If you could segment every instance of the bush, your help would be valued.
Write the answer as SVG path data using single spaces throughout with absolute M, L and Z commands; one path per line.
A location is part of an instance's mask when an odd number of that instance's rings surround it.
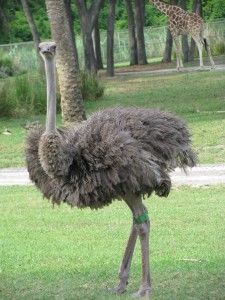
M 14 75 L 13 74 L 13 64 L 11 59 L 3 55 L 2 55 L 0 59 L 0 78 L 4 78 L 10 76 Z
M 23 75 L 12 77 L 14 78 L 6 78 L 0 82 L 0 117 L 21 116 L 25 116 L 28 114 L 42 114 L 46 112 L 46 82 L 45 75 L 38 74 L 34 75 L 28 74 L 23 74 Z M 57 110 L 60 111 L 60 95 L 57 91 Z
M 101 97 L 103 95 L 104 91 L 104 87 L 100 81 L 99 80 L 96 74 L 93 73 L 88 71 L 80 71 L 80 77 L 81 89 L 82 95 L 84 100 L 94 100 Z
M 32 76 L 28 74 L 26 74 L 19 76 L 15 77 L 15 81 L 16 97 L 18 104 L 18 108 L 20 112 L 24 111 L 27 113 L 42 113 L 40 114 L 46 113 L 46 78 L 44 74 L 40 74 L 34 75 Z M 57 110 L 59 110 L 60 104 L 60 96 L 58 91 L 57 93 Z
M 222 55 L 225 53 L 225 46 L 224 42 L 218 42 L 210 45 L 211 51 L 213 56 L 217 56 Z

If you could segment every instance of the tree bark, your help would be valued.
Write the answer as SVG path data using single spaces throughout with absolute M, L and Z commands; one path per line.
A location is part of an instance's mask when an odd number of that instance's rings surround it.
M 114 30 L 115 14 L 115 10 L 116 0 L 109 0 L 109 9 L 108 16 L 107 35 L 107 76 L 114 76 Z
M 144 4 L 142 1 L 144 0 L 134 0 L 135 8 L 135 16 L 137 32 L 137 40 L 138 58 L 138 63 L 139 65 L 143 65 L 148 64 L 146 54 L 145 44 L 144 31 Z
M 172 53 L 173 39 L 171 33 L 169 29 L 167 29 L 166 43 L 162 61 L 166 63 L 171 62 L 172 58 Z
M 28 4 L 27 0 L 21 0 L 21 2 L 27 21 L 30 28 L 34 43 L 35 43 L 37 53 L 39 62 L 40 70 L 43 71 L 44 71 L 44 64 L 43 60 L 40 56 L 39 51 L 39 44 L 41 41 L 37 28 L 34 21 L 32 13 Z
M 73 49 L 76 65 L 77 63 L 77 69 L 79 69 L 79 61 L 77 49 L 76 44 L 75 34 L 73 26 L 73 14 L 71 8 L 71 0 L 64 0 L 65 2 L 66 12 L 68 16 L 70 28 L 71 35 L 73 47 Z
M 132 5 L 132 1 L 130 0 L 125 0 L 125 5 L 127 13 L 128 21 L 129 38 L 130 50 L 130 65 L 137 65 L 138 63 L 137 44 L 137 42 L 135 32 L 135 26 L 134 15 Z
M 4 13 L 3 12 L 3 11 L 0 6 L 0 18 L 2 21 L 4 27 L 7 33 L 11 32 L 10 31 L 10 29 L 6 18 Z
M 187 33 L 186 35 L 182 35 L 182 49 L 184 58 L 184 62 L 188 62 L 189 60 L 189 51 L 188 38 Z M 187 10 L 187 5 L 186 0 L 181 0 L 181 8 L 185 10 L 186 12 Z
M 99 29 L 98 18 L 95 22 L 94 27 L 92 32 L 92 36 L 94 48 L 95 55 L 97 64 L 97 68 L 98 70 L 103 69 L 102 55 L 101 52 L 100 35 Z
M 162 61 L 166 63 L 171 62 L 172 57 L 172 53 L 173 39 L 169 29 L 167 29 L 166 43 Z M 171 5 L 177 5 L 178 1 L 179 0 L 171 0 Z
M 79 76 L 77 67 L 77 63 L 75 60 L 73 45 L 71 34 L 70 26 L 67 14 L 65 5 L 64 0 L 45 0 L 51 29 L 52 37 L 57 45 L 57 54 L 56 65 L 58 73 L 59 84 L 61 96 L 61 104 L 63 120 L 64 124 L 68 125 L 75 122 L 79 122 L 85 119 L 85 114 L 82 96 L 80 89 L 79 80 Z
M 92 32 L 96 19 L 98 18 L 99 12 L 104 2 L 104 0 L 93 0 L 91 1 L 91 5 L 89 9 L 87 9 L 86 0 L 75 0 L 75 3 L 77 7 L 80 21 L 82 34 L 84 51 L 85 63 L 85 68 L 90 71 L 97 73 L 97 64 L 94 51 L 92 36 Z

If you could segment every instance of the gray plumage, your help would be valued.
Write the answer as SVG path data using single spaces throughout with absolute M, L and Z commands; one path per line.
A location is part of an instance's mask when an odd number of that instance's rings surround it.
M 72 127 L 68 129 L 62 128 L 48 137 L 44 133 L 44 129 L 39 128 L 30 132 L 26 142 L 26 162 L 31 179 L 47 199 L 51 199 L 53 203 L 65 202 L 73 206 L 82 207 L 100 208 L 111 203 L 115 199 L 122 199 L 125 194 L 132 193 L 143 196 L 150 195 L 154 190 L 158 196 L 168 196 L 171 184 L 168 172 L 177 167 L 193 167 L 196 162 L 195 156 L 190 146 L 190 134 L 182 120 L 170 113 L 156 110 L 133 108 L 112 108 L 94 114 L 82 125 Z

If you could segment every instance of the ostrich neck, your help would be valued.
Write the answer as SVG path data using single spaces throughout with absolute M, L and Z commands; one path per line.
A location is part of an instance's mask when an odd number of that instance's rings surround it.
M 52 59 L 45 59 L 46 76 L 47 80 L 47 108 L 46 127 L 46 134 L 48 135 L 56 132 L 56 91 L 55 72 L 55 67 L 54 58 Z

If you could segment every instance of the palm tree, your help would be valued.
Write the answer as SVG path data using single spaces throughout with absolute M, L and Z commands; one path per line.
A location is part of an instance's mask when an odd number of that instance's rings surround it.
M 78 122 L 86 119 L 85 114 L 82 96 L 80 89 L 79 80 L 79 75 L 76 60 L 74 53 L 74 49 L 73 40 L 71 35 L 71 31 L 70 24 L 64 0 L 45 0 L 46 4 L 51 30 L 52 37 L 57 45 L 57 60 L 56 64 L 57 68 L 61 98 L 61 104 L 63 119 L 64 124 L 67 125 L 74 122 Z

